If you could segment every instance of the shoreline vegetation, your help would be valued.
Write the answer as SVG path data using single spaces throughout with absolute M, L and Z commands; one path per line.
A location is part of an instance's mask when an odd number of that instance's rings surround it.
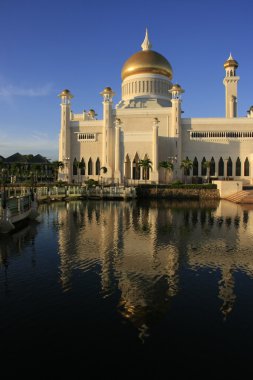
M 58 201 L 67 201 L 79 199 L 90 199 L 95 198 L 92 194 L 94 190 L 101 195 L 95 199 L 109 199 L 113 200 L 125 198 L 117 196 L 119 189 L 131 189 L 123 186 L 96 186 L 96 184 L 77 185 L 75 184 L 69 185 L 65 183 L 57 183 L 53 184 L 10 184 L 4 187 L 8 197 L 14 197 L 24 195 L 32 191 L 35 193 L 38 203 Z M 136 197 L 129 197 L 128 199 L 134 198 L 139 199 L 151 199 L 186 200 L 207 200 L 220 199 L 219 191 L 215 185 L 210 183 L 204 184 L 191 184 L 173 183 L 171 184 L 161 184 L 157 185 L 153 184 L 140 184 L 131 188 L 136 192 Z M 115 192 L 115 196 L 105 197 L 109 189 L 111 194 Z

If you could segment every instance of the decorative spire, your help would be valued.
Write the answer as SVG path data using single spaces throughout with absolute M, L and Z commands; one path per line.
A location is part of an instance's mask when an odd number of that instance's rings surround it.
M 143 51 L 147 50 L 151 50 L 152 46 L 151 42 L 149 40 L 148 34 L 148 30 L 146 27 L 146 32 L 144 40 L 141 46 Z
M 229 60 L 234 60 L 234 58 L 232 56 L 231 51 L 228 59 Z

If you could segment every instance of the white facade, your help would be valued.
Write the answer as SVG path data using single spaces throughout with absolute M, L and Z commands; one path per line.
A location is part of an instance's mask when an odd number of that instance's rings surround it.
M 243 181 L 246 185 L 253 182 L 253 106 L 248 112 L 248 117 L 237 117 L 237 88 L 239 77 L 235 74 L 239 64 L 230 56 L 224 65 L 225 71 L 224 85 L 225 89 L 225 118 L 181 118 L 181 96 L 184 91 L 178 84 L 172 84 L 172 69 L 170 64 L 163 56 L 153 51 L 146 31 L 145 39 L 142 45 L 142 49 L 127 60 L 122 69 L 122 100 L 113 108 L 114 92 L 108 86 L 101 93 L 103 100 L 103 119 L 97 120 L 94 110 L 75 115 L 71 110 L 71 92 L 65 89 L 60 95 L 61 99 L 61 127 L 59 143 L 59 160 L 65 164 L 58 178 L 70 182 L 82 182 L 92 179 L 110 183 L 127 184 L 140 182 L 163 183 L 182 178 L 181 161 L 188 158 L 194 163 L 190 176 L 206 178 L 208 170 L 211 177 L 218 179 L 228 178 Z M 174 165 L 174 173 L 168 173 L 158 165 L 162 161 L 172 161 Z M 152 169 L 147 172 L 139 165 L 139 160 L 151 159 Z M 210 161 L 210 169 L 205 169 L 204 161 Z

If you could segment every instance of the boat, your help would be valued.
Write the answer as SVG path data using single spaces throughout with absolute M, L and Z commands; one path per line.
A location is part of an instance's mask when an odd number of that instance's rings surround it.
M 15 224 L 23 220 L 28 219 L 36 219 L 39 214 L 37 210 L 37 206 L 36 195 L 32 192 L 26 195 L 6 198 L 5 192 L 1 192 L 0 213 L 0 233 L 8 233 L 15 229 Z

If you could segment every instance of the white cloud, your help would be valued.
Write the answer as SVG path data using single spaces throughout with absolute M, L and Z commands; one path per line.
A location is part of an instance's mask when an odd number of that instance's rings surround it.
M 42 86 L 34 88 L 27 88 L 10 84 L 6 85 L 0 85 L 0 98 L 4 99 L 8 99 L 16 96 L 29 97 L 37 97 L 46 96 L 50 94 L 52 90 L 52 84 L 49 83 Z

